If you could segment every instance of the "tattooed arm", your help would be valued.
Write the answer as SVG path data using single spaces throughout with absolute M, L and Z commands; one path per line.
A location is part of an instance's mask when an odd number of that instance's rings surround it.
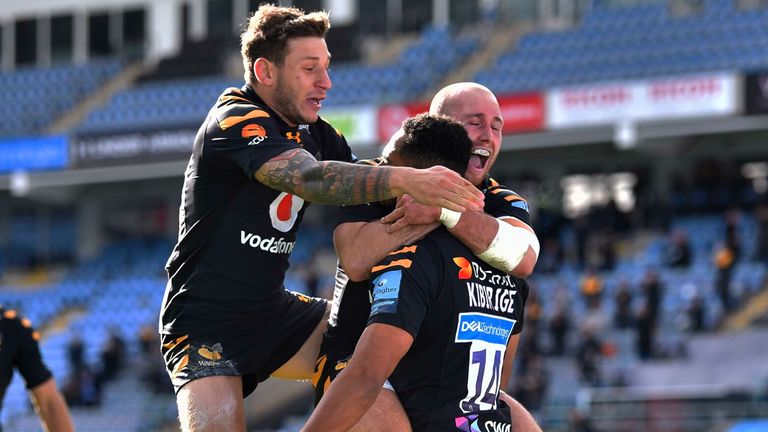
M 291 193 L 311 202 L 336 205 L 358 204 L 389 199 L 406 193 L 424 204 L 448 208 L 457 211 L 462 211 L 466 208 L 482 207 L 483 194 L 469 182 L 453 171 L 440 166 L 422 170 L 405 167 L 359 165 L 335 161 L 318 161 L 309 153 L 302 149 L 292 149 L 282 153 L 266 162 L 254 173 L 254 178 L 261 183 L 274 189 Z

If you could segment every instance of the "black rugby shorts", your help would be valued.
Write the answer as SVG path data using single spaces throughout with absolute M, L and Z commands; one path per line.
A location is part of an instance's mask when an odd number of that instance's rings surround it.
M 262 302 L 250 313 L 217 312 L 208 305 L 189 306 L 195 310 L 195 323 L 185 325 L 190 331 L 180 334 L 161 334 L 161 351 L 165 361 L 166 368 L 176 392 L 187 383 L 200 378 L 211 376 L 241 376 L 243 381 L 243 397 L 247 396 L 255 390 L 256 386 L 293 357 L 307 340 L 324 317 L 327 301 L 284 290 L 276 299 L 270 299 L 269 304 Z

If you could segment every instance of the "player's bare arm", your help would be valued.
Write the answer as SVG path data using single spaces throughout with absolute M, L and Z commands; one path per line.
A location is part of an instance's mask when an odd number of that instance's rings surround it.
M 385 381 L 392 373 L 399 362 L 410 348 L 414 338 L 406 331 L 388 324 L 374 323 L 367 327 L 357 345 L 354 354 L 344 372 L 334 380 L 329 389 L 312 414 L 302 431 L 307 432 L 323 432 L 346 431 L 353 427 L 373 404 Z
M 410 225 L 391 234 L 387 232 L 387 226 L 377 221 L 371 222 L 347 222 L 336 227 L 333 238 L 335 247 L 341 265 L 351 281 L 362 281 L 369 278 L 371 268 L 388 254 L 403 244 L 413 243 L 421 238 L 437 227 L 439 223 L 434 222 L 418 225 Z
M 297 195 L 308 201 L 326 204 L 358 204 L 389 199 L 407 193 L 423 204 L 448 208 L 457 211 L 482 205 L 483 195 L 469 182 L 451 170 L 440 166 L 422 170 L 405 167 L 376 167 L 333 161 L 318 161 L 309 153 L 302 149 L 293 149 L 282 153 L 263 164 L 253 175 L 256 180 L 272 188 Z
M 484 253 L 493 247 L 499 236 L 502 222 L 508 224 L 515 228 L 525 230 L 534 237 L 524 236 L 520 239 L 527 242 L 527 248 L 518 252 L 510 248 L 498 249 L 504 254 L 522 253 L 521 255 L 485 261 L 515 277 L 528 277 L 532 272 L 538 259 L 538 244 L 533 229 L 527 224 L 513 217 L 497 219 L 481 211 L 473 210 L 468 210 L 462 213 L 457 223 L 448 230 L 483 260 Z M 396 209 L 380 221 L 389 225 L 388 232 L 394 233 L 412 224 L 423 224 L 432 221 L 439 221 L 441 216 L 441 209 L 433 207 L 427 207 L 404 195 L 398 202 Z
M 52 432 L 70 432 L 74 430 L 73 424 L 67 407 L 63 397 L 57 389 L 54 378 L 50 378 L 41 384 L 31 389 L 30 395 L 36 410 L 39 414 L 40 418 L 45 430 Z

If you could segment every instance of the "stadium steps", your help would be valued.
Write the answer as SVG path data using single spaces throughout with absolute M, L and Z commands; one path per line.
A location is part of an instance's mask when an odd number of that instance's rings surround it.
M 517 41 L 526 33 L 531 31 L 532 25 L 526 23 L 522 23 L 508 28 L 502 27 L 495 27 L 491 36 L 487 38 L 486 42 L 481 44 L 483 48 L 477 51 L 465 62 L 452 70 L 436 87 L 430 88 L 422 95 L 421 99 L 429 101 L 438 90 L 449 84 L 458 82 L 471 81 L 473 76 L 481 70 L 490 67 L 496 58 L 510 47 L 516 45 Z
M 364 54 L 363 63 L 369 65 L 385 65 L 397 62 L 405 48 L 417 42 L 420 36 L 418 35 L 400 35 L 385 39 L 371 39 L 365 42 L 368 47 L 362 50 Z
M 43 341 L 53 335 L 61 333 L 69 330 L 70 321 L 71 322 L 87 312 L 85 308 L 81 307 L 72 307 L 63 311 L 57 316 L 40 328 Z
M 757 294 L 751 299 L 738 311 L 729 316 L 723 326 L 726 331 L 734 331 L 744 329 L 746 328 L 763 316 L 768 312 L 768 287 L 765 287 L 761 292 Z
M 99 89 L 80 103 L 57 119 L 50 125 L 47 132 L 53 134 L 61 134 L 73 129 L 85 119 L 91 111 L 100 106 L 105 104 L 114 94 L 131 85 L 145 72 L 148 66 L 141 61 L 138 61 L 126 67 L 121 73 L 114 77 Z

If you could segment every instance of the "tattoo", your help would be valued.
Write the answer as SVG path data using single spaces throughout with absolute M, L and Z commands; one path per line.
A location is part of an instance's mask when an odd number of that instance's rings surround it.
M 311 202 L 326 204 L 358 204 L 389 199 L 395 196 L 391 189 L 391 169 L 387 167 L 378 167 L 334 161 L 318 161 L 304 149 L 293 149 L 282 153 L 266 162 L 254 173 L 254 178 L 261 183 L 274 189 L 291 193 Z

